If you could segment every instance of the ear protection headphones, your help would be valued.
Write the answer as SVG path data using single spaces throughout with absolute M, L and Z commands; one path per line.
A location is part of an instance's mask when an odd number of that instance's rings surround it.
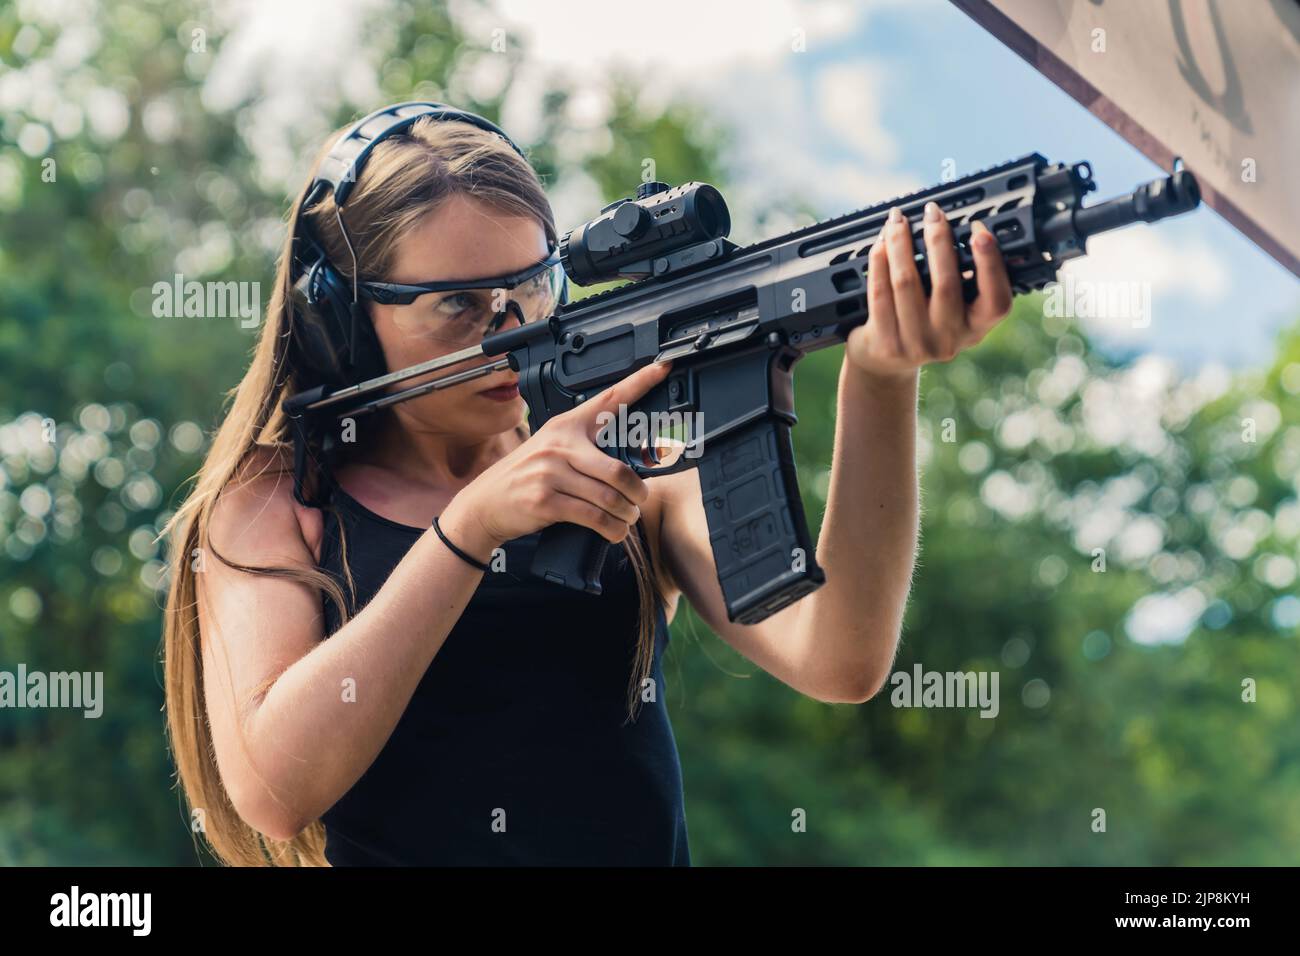
M 333 266 L 303 213 L 332 191 L 340 229 L 351 253 L 352 248 L 341 213 L 363 165 L 376 145 L 387 137 L 400 133 L 422 118 L 468 123 L 499 136 L 526 160 L 524 152 L 503 130 L 483 117 L 455 107 L 432 102 L 406 102 L 382 108 L 361 119 L 337 140 L 320 166 L 297 211 L 294 241 L 292 300 L 294 316 L 290 347 L 295 367 L 303 369 L 314 380 L 309 384 L 337 387 L 358 383 L 384 374 L 387 370 L 378 337 L 356 293 L 357 263 L 353 252 L 352 283 Z
M 341 212 L 372 149 L 387 137 L 400 133 L 422 118 L 468 123 L 502 138 L 526 161 L 525 153 L 503 130 L 482 116 L 452 106 L 431 102 L 406 102 L 379 109 L 353 124 L 335 143 L 321 163 L 296 212 L 291 266 L 293 319 L 288 352 L 294 367 L 306 373 L 298 384 L 310 390 L 299 396 L 356 384 L 384 375 L 387 370 L 381 346 L 357 293 L 358 264 Z M 335 483 L 330 460 L 336 447 L 331 430 L 307 413 L 291 411 L 293 399 L 285 401 L 294 447 L 294 497 L 302 504 L 316 508 L 328 505 Z M 339 229 L 353 258 L 351 283 L 334 267 L 304 213 L 332 191 Z M 321 479 L 309 497 L 308 492 L 308 461 L 314 462 Z M 567 279 L 560 301 L 567 301 Z

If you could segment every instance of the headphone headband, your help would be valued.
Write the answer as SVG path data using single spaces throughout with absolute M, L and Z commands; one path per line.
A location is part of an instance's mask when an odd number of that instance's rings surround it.
M 335 144 L 321 164 L 303 208 L 323 196 L 324 192 L 332 189 L 337 205 L 343 206 L 355 183 L 358 172 L 375 146 L 387 137 L 403 131 L 423 117 L 431 116 L 438 120 L 450 120 L 468 123 L 500 137 L 526 160 L 524 152 L 502 129 L 479 115 L 451 106 L 434 102 L 412 101 L 389 106 L 373 112 L 355 123 Z

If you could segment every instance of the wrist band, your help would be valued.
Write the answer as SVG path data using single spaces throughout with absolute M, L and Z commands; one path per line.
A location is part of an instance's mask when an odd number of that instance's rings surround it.
M 476 568 L 486 572 L 491 571 L 490 566 L 477 560 L 459 548 L 450 541 L 439 526 L 438 521 L 438 515 L 433 518 L 432 526 L 438 536 L 449 549 L 462 559 Z

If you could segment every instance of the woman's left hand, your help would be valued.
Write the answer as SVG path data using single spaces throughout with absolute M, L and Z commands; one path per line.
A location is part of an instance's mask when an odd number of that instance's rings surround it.
M 1003 258 L 992 233 L 977 220 L 970 237 L 979 295 L 968 305 L 963 300 L 958 261 L 950 224 L 933 201 L 926 206 L 923 231 L 931 279 L 931 293 L 927 299 L 916 267 L 910 225 L 897 208 L 891 210 L 890 218 L 868 255 L 868 321 L 853 330 L 847 340 L 846 357 L 861 369 L 878 378 L 895 379 L 911 377 L 922 364 L 947 361 L 979 341 L 1011 311 L 1012 293 Z

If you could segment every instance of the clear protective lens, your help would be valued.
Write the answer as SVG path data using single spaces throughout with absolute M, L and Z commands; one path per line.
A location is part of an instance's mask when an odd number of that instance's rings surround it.
M 545 320 L 554 313 L 559 303 L 564 280 L 563 266 L 557 263 L 511 289 L 491 288 L 433 292 L 417 297 L 412 303 L 394 309 L 394 322 L 406 335 L 431 341 L 453 348 L 463 348 L 478 344 L 488 335 L 516 327 L 521 320 L 526 323 Z

